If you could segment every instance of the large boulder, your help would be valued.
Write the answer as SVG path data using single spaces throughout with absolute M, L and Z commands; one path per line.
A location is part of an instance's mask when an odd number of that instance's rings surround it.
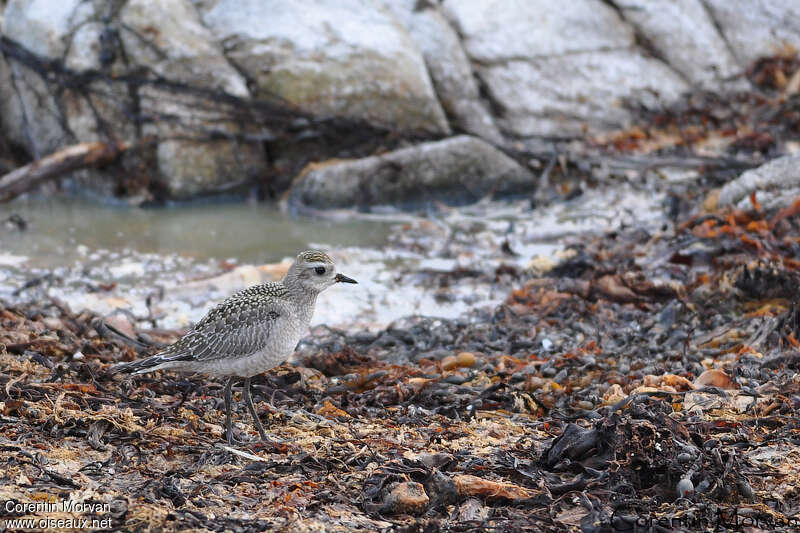
M 737 178 L 729 182 L 721 189 L 717 203 L 722 206 L 728 205 L 733 206 L 746 210 L 752 209 L 751 193 L 755 193 L 756 200 L 766 209 L 773 209 L 782 208 L 792 204 L 800 195 L 800 152 L 775 159 L 761 166 L 744 172 Z
M 795 50 L 800 49 L 800 3 L 794 0 L 704 0 L 712 16 L 724 35 L 741 67 L 745 68 L 760 57 L 774 55 L 785 51 L 789 48 Z
M 43 78 L 13 60 L 9 65 L 12 98 L 4 103 L 9 118 L 4 120 L 7 136 L 25 148 L 37 159 L 77 139 L 71 138 L 58 102 Z M 62 59 L 68 49 L 70 32 L 88 19 L 87 11 L 81 8 L 81 0 L 66 0 L 54 3 L 46 0 L 10 0 L 4 11 L 2 33 L 7 37 L 19 43 L 41 57 Z
M 156 159 L 162 184 L 170 197 L 190 197 L 198 194 L 223 190 L 251 180 L 265 171 L 266 163 L 262 147 L 256 143 L 237 143 L 223 137 L 248 132 L 248 128 L 227 115 L 227 108 L 202 94 L 176 93 L 156 85 L 142 87 L 139 93 L 139 104 L 156 116 L 176 117 L 180 120 L 156 120 L 143 125 L 141 133 L 163 139 L 157 146 Z M 128 0 L 119 15 L 121 26 L 132 30 L 121 33 L 125 50 L 137 64 L 146 65 L 158 75 L 197 88 L 217 89 L 235 97 L 248 98 L 250 94 L 245 80 L 223 55 L 212 34 L 203 24 L 190 0 Z M 210 130 L 215 130 L 222 139 L 194 141 Z M 147 42 L 142 42 L 140 35 L 148 35 Z
M 298 212 L 338 208 L 367 208 L 377 205 L 387 205 L 412 207 L 438 200 L 453 204 L 463 204 L 477 201 L 488 194 L 509 195 L 534 190 L 536 180 L 529 171 L 488 143 L 470 136 L 459 136 L 441 141 L 425 143 L 384 154 L 355 160 L 334 161 L 309 165 L 295 181 L 288 195 L 289 208 Z
M 13 125 L 22 120 L 19 114 L 21 110 L 18 106 L 11 105 L 15 97 L 11 77 L 11 72 L 10 67 L 1 53 L 0 55 L 0 136 L 8 137 L 9 130 L 13 128 Z M 2 28 L 2 15 L 0 12 L 0 28 Z
M 541 135 L 546 136 L 581 135 L 588 129 L 611 129 L 624 126 L 631 116 L 624 105 L 626 100 L 645 106 L 661 106 L 678 96 L 689 87 L 674 70 L 661 61 L 644 55 L 636 46 L 634 31 L 610 6 L 598 0 L 578 0 L 556 3 L 545 0 L 508 1 L 466 0 L 444 0 L 444 12 L 457 28 L 464 46 L 498 109 L 502 110 L 501 127 L 511 134 L 523 136 Z
M 495 144 L 502 144 L 504 140 L 485 102 L 481 98 L 477 81 L 473 74 L 471 65 L 457 33 L 440 11 L 437 5 L 421 3 L 416 0 L 388 0 L 386 5 L 406 28 L 422 52 L 427 67 L 438 97 L 454 128 L 482 138 Z
M 312 2 L 297 2 L 290 0 L 197 0 L 197 5 L 205 23 L 224 45 L 227 56 L 249 80 L 256 95 L 267 98 L 278 97 L 316 115 L 333 115 L 365 120 L 399 130 L 449 133 L 449 127 L 426 70 L 423 58 L 414 42 L 396 18 L 378 2 L 359 0 L 316 0 Z
M 631 22 L 665 60 L 687 80 L 694 85 L 712 87 L 720 85 L 723 81 L 741 72 L 740 67 L 701 0 L 635 0 L 616 3 L 627 21 Z
M 149 147 L 153 151 L 141 158 L 153 164 L 141 170 L 149 188 L 157 188 L 167 197 L 182 198 L 229 188 L 266 171 L 264 152 L 257 143 L 237 143 L 232 140 L 248 132 L 247 126 L 229 116 L 227 109 L 203 89 L 242 98 L 250 97 L 245 80 L 226 60 L 209 30 L 203 26 L 190 0 L 128 0 L 113 10 L 102 2 L 30 0 L 10 0 L 4 13 L 3 33 L 45 60 L 59 59 L 70 73 L 95 72 L 104 75 L 66 88 L 15 62 L 11 66 L 17 91 L 9 106 L 16 117 L 4 124 L 11 138 L 29 149 L 38 158 L 72 143 L 98 140 L 120 140 Z M 104 195 L 114 194 L 117 186 L 100 173 L 84 171 L 75 176 L 85 185 Z M 119 77 L 137 76 L 139 85 L 114 81 Z M 193 90 L 183 91 L 179 88 L 191 86 Z

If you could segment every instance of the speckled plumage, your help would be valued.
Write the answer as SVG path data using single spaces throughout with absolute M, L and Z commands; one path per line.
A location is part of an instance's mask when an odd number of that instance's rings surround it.
M 320 251 L 314 250 L 310 250 L 299 253 L 296 260 L 308 263 L 319 262 L 333 264 L 332 259 L 326 254 Z
M 281 282 L 271 282 L 247 288 L 231 296 L 209 311 L 204 318 L 180 339 L 152 357 L 118 365 L 111 370 L 115 373 L 129 371 L 141 373 L 165 369 L 245 378 L 245 396 L 263 439 L 264 434 L 249 400 L 249 381 L 251 377 L 276 366 L 288 359 L 309 326 L 318 293 L 337 282 L 356 282 L 336 272 L 332 259 L 322 252 L 310 250 L 299 254 Z M 226 404 L 229 419 L 229 401 L 231 380 L 226 387 Z M 228 421 L 228 438 L 230 442 L 230 425 Z

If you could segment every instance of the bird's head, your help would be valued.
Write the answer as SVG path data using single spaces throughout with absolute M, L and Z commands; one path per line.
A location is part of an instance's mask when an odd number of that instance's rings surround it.
M 317 293 L 321 292 L 335 283 L 357 283 L 355 280 L 337 272 L 332 259 L 326 254 L 320 251 L 310 250 L 299 253 L 284 279 L 284 284 L 289 287 L 296 287 L 306 292 Z

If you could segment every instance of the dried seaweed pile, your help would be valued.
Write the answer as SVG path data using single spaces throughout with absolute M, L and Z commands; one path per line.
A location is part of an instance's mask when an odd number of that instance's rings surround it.
M 628 129 L 597 139 L 599 144 L 621 152 L 676 154 L 692 156 L 717 156 L 724 154 L 737 157 L 744 161 L 769 159 L 785 152 L 785 144 L 800 139 L 800 56 L 795 49 L 788 47 L 776 55 L 759 59 L 748 68 L 746 75 L 749 84 L 734 84 L 725 94 L 699 90 L 688 93 L 667 109 L 655 110 L 640 110 L 640 122 Z
M 54 302 L 24 307 L 5 306 L 0 313 L 0 501 L 109 503 L 108 510 L 81 516 L 106 519 L 125 530 L 182 529 L 249 531 L 278 527 L 294 531 L 486 531 L 614 531 L 653 530 L 663 525 L 694 531 L 723 524 L 732 529 L 757 525 L 764 530 L 796 530 L 800 521 L 800 417 L 800 312 L 795 302 L 800 280 L 800 203 L 779 213 L 714 212 L 687 216 L 683 222 L 654 235 L 636 229 L 574 243 L 569 258 L 545 275 L 527 281 L 493 312 L 478 312 L 459 320 L 405 319 L 380 332 L 350 334 L 319 327 L 300 346 L 297 365 L 281 367 L 255 380 L 255 401 L 276 443 L 260 444 L 242 405 L 236 404 L 239 432 L 254 443 L 230 449 L 222 444 L 221 382 L 166 373 L 132 379 L 107 376 L 108 363 L 135 357 L 135 348 L 110 334 L 95 316 L 73 313 Z M 169 340 L 162 332 L 145 332 L 145 339 Z M 4 509 L 2 519 L 31 514 Z M 67 517 L 69 513 L 50 512 L 34 516 Z

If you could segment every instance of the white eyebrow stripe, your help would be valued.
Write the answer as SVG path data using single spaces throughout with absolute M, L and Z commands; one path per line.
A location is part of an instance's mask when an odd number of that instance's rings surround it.
M 310 263 L 306 263 L 307 267 L 310 268 L 324 267 L 326 268 L 332 265 L 330 263 L 320 262 L 312 262 Z

